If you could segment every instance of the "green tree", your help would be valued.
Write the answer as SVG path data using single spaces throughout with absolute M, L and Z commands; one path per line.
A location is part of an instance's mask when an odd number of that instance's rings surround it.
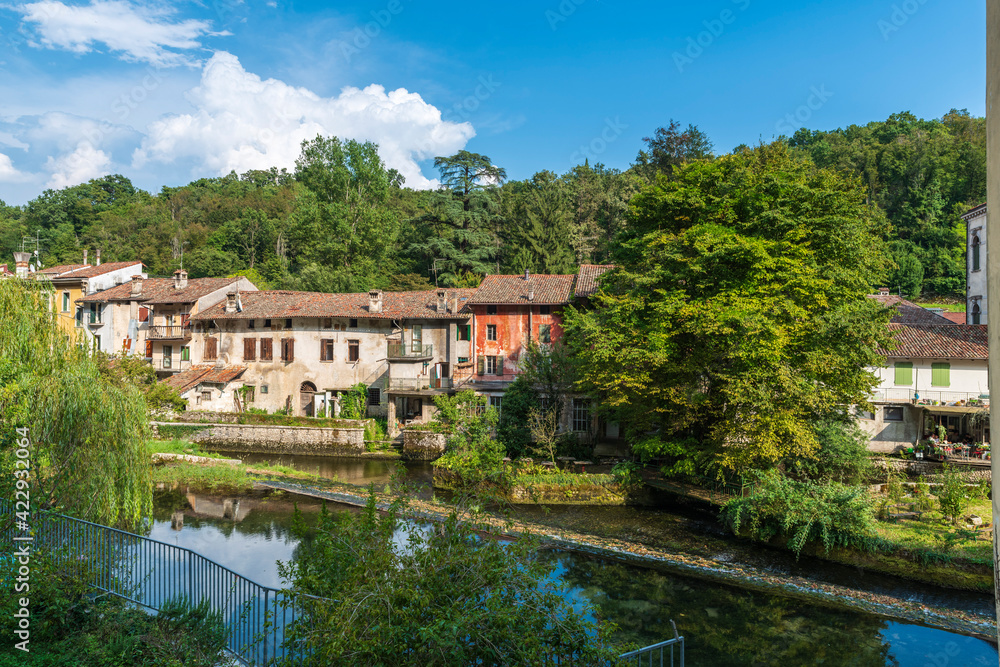
M 504 447 L 511 458 L 518 458 L 528 452 L 532 444 L 532 436 L 529 424 L 529 418 L 532 412 L 541 407 L 540 397 L 535 387 L 519 375 L 515 381 L 508 385 L 502 397 L 502 410 L 497 431 L 497 437 Z
M 566 311 L 567 335 L 578 357 L 583 389 L 594 392 L 630 426 L 632 437 L 654 433 L 636 445 L 645 455 L 672 455 L 674 470 L 692 472 L 698 467 L 719 466 L 740 469 L 768 466 L 788 455 L 810 453 L 818 446 L 812 424 L 846 404 L 864 404 L 877 380 L 866 368 L 883 364 L 875 349 L 888 344 L 887 315 L 867 295 L 884 277 L 886 254 L 880 240 L 885 230 L 884 214 L 865 202 L 865 194 L 857 182 L 793 157 L 783 144 L 778 143 L 676 168 L 671 179 L 662 176 L 633 200 L 631 228 L 616 255 L 618 270 L 608 276 L 591 312 Z
M 576 267 L 573 249 L 571 245 L 573 216 L 565 185 L 557 180 L 553 172 L 539 172 L 507 205 L 506 220 L 503 234 L 509 248 L 516 252 L 505 263 L 517 274 L 526 270 L 533 273 L 552 274 L 573 273 Z
M 551 578 L 553 567 L 537 557 L 538 539 L 524 535 L 511 542 L 480 538 L 477 531 L 490 531 L 489 527 L 461 509 L 453 509 L 446 521 L 424 528 L 413 525 L 419 519 L 408 507 L 404 496 L 397 496 L 383 512 L 373 490 L 361 513 L 346 512 L 334 517 L 323 510 L 315 534 L 303 541 L 294 560 L 278 567 L 295 591 L 326 599 L 307 601 L 307 620 L 296 623 L 285 636 L 304 643 L 310 649 L 304 665 L 361 665 L 442 666 L 489 665 L 614 664 L 616 654 L 608 640 L 609 625 L 597 625 L 585 619 L 586 607 L 578 612 Z
M 102 373 L 101 360 L 77 341 L 69 340 L 58 326 L 48 306 L 50 295 L 44 284 L 34 281 L 4 280 L 0 282 L 0 460 L 2 497 L 13 498 L 15 451 L 21 442 L 30 441 L 31 461 L 30 491 L 34 508 L 55 507 L 83 518 L 106 523 L 134 524 L 152 512 L 147 407 L 141 393 L 132 385 L 109 381 Z M 27 437 L 16 429 L 27 428 Z
M 711 159 L 713 155 L 713 145 L 708 136 L 691 123 L 682 131 L 680 123 L 671 119 L 667 127 L 659 127 L 651 137 L 644 137 L 643 141 L 647 144 L 647 150 L 641 150 L 637 156 L 634 169 L 651 182 L 658 172 L 669 176 L 674 168 L 693 160 Z

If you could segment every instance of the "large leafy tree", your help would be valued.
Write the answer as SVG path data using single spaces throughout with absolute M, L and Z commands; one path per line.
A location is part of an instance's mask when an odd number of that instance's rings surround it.
M 713 158 L 713 144 L 706 134 L 694 125 L 690 123 L 686 129 L 682 129 L 680 123 L 671 119 L 667 127 L 658 127 L 652 136 L 642 138 L 648 147 L 638 153 L 634 169 L 649 180 L 653 179 L 657 173 L 669 175 L 673 172 L 674 168 L 691 161 Z
M 876 379 L 865 367 L 881 365 L 877 347 L 887 344 L 886 315 L 867 295 L 885 272 L 884 215 L 868 203 L 859 182 L 793 157 L 785 145 L 778 143 L 676 168 L 671 178 L 662 176 L 633 200 L 630 231 L 616 254 L 618 269 L 608 276 L 591 312 L 568 312 L 567 329 L 580 360 L 583 387 L 599 393 L 629 427 L 643 454 L 671 456 L 676 471 L 719 466 L 738 469 L 765 467 L 792 453 L 807 454 L 817 447 L 813 423 L 845 404 L 864 403 Z

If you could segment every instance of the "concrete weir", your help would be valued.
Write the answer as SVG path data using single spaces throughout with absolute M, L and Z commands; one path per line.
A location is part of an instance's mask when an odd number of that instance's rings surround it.
M 184 436 L 191 441 L 210 448 L 233 452 L 273 454 L 287 454 L 321 456 L 358 456 L 365 453 L 364 428 L 342 427 L 326 428 L 248 424 L 199 424 L 199 428 Z

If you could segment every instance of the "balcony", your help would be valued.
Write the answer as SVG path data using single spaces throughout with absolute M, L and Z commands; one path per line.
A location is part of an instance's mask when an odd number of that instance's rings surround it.
M 914 404 L 921 406 L 952 406 L 972 408 L 988 408 L 990 403 L 989 395 L 976 392 L 964 392 L 941 390 L 923 390 L 916 392 L 912 389 L 896 388 L 875 390 L 871 400 L 875 403 L 914 403 L 914 393 L 918 396 Z
M 388 391 L 415 391 L 428 390 L 429 388 L 427 380 L 420 378 L 390 378 L 388 382 Z
M 387 342 L 387 359 L 390 361 L 412 361 L 429 360 L 433 358 L 433 345 L 408 345 L 404 343 L 394 342 Z
M 191 364 L 190 360 L 177 360 L 169 357 L 165 357 L 160 360 L 159 366 L 162 371 L 179 372 L 190 369 Z
M 149 326 L 147 338 L 153 340 L 190 340 L 192 334 L 190 328 L 178 325 L 172 326 Z
M 100 312 L 89 312 L 84 314 L 88 325 L 93 326 L 99 326 L 103 325 L 102 316 Z

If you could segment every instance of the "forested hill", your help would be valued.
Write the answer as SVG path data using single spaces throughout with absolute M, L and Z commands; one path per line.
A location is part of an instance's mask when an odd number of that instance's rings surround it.
M 305 144 L 293 174 L 276 169 L 202 179 L 154 194 L 137 189 L 123 176 L 113 175 L 61 190 L 47 190 L 23 207 L 0 206 L 0 263 L 11 262 L 24 237 L 39 237 L 44 266 L 80 262 L 83 249 L 102 248 L 102 261 L 142 260 L 152 275 L 168 275 L 182 264 L 193 277 L 247 273 L 263 287 L 326 291 L 360 291 L 372 288 L 401 289 L 475 285 L 485 272 L 571 273 L 579 263 L 601 263 L 611 259 L 615 241 L 626 228 L 629 201 L 658 174 L 690 161 L 714 159 L 710 140 L 693 124 L 684 129 L 672 121 L 647 138 L 632 167 L 625 172 L 585 163 L 560 176 L 545 170 L 523 181 L 511 181 L 488 157 L 464 151 L 435 161 L 444 189 L 435 192 L 409 190 L 396 172 L 384 166 L 374 144 L 318 138 Z M 823 166 L 857 173 L 873 202 L 885 210 L 891 223 L 890 248 L 898 267 L 888 284 L 910 295 L 920 292 L 957 296 L 964 293 L 964 226 L 959 215 L 985 198 L 985 120 L 954 109 L 939 120 L 922 120 L 903 112 L 886 120 L 832 131 L 801 130 L 787 141 L 794 151 Z

